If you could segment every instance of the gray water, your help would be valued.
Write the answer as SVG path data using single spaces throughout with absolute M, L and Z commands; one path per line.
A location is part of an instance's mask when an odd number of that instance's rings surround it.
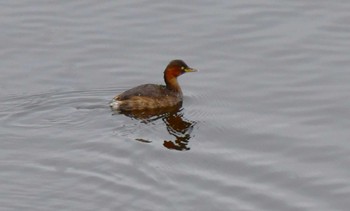
M 219 1 L 92 1 L 32 1 L 1 1 L 0 9 L 0 210 L 46 210 L 203 210 L 288 211 L 295 210 L 326 211 L 349 210 L 350 204 L 350 82 L 350 2 L 342 0 L 330 1 L 285 0 Z M 181 58 L 201 72 L 182 75 L 179 79 L 184 93 L 184 105 L 178 112 L 146 120 L 115 114 L 109 109 L 108 103 L 116 94 L 142 83 L 163 83 L 162 73 L 169 60 Z

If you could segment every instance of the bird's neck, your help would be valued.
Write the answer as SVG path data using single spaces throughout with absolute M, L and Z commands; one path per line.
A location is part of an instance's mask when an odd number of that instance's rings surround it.
M 166 85 L 167 88 L 175 92 L 182 94 L 182 91 L 177 80 L 177 77 L 174 76 L 170 74 L 164 74 L 164 78 Z

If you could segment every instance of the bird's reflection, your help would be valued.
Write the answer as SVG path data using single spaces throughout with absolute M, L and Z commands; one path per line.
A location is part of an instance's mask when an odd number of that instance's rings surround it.
M 132 118 L 140 120 L 144 123 L 148 123 L 153 122 L 160 119 L 165 123 L 168 133 L 176 138 L 173 140 L 164 140 L 163 146 L 169 149 L 182 151 L 186 150 L 190 150 L 190 147 L 188 147 L 189 140 L 192 138 L 191 134 L 196 123 L 197 122 L 189 120 L 184 117 L 184 113 L 181 105 L 177 105 L 179 106 L 169 108 L 153 110 L 139 111 L 120 112 L 117 114 L 123 114 Z M 142 142 L 149 143 L 150 141 L 142 139 L 136 139 Z

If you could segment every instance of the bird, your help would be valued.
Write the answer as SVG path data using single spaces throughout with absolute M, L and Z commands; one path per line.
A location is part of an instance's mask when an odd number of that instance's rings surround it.
M 197 72 L 197 69 L 192 68 L 187 65 L 184 61 L 179 59 L 176 59 L 169 62 L 164 71 L 164 77 L 165 85 L 150 84 L 146 84 L 140 85 L 125 91 L 119 95 L 115 96 L 109 104 L 112 110 L 123 112 L 124 111 L 137 111 L 157 109 L 164 109 L 164 108 L 177 106 L 182 103 L 183 99 L 183 94 L 180 86 L 177 79 L 181 74 L 192 72 Z

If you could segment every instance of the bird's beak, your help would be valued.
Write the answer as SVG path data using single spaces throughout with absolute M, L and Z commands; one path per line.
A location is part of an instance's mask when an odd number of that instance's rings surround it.
M 188 68 L 185 69 L 185 72 L 198 72 L 198 70 L 193 68 L 188 67 Z

